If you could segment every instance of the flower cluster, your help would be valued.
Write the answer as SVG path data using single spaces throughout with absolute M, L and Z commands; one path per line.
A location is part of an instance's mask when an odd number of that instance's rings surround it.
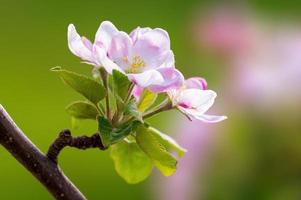
M 191 78 L 185 81 L 182 74 L 175 68 L 175 62 L 174 55 L 170 47 L 170 41 L 168 33 L 165 30 L 158 28 L 153 29 L 149 28 L 142 28 L 138 27 L 129 34 L 118 30 L 110 21 L 103 21 L 96 34 L 93 45 L 87 38 L 79 36 L 73 24 L 70 24 L 68 28 L 68 44 L 71 52 L 82 59 L 86 62 L 98 68 L 103 68 L 111 75 L 113 70 L 117 70 L 126 75 L 131 82 L 135 84 L 136 90 L 142 92 L 144 87 L 155 93 L 167 92 L 172 102 L 172 105 L 191 118 L 197 119 L 207 122 L 218 122 L 227 118 L 224 116 L 213 116 L 203 114 L 213 105 L 216 93 L 207 89 L 207 85 L 205 80 L 201 78 Z M 136 91 L 136 97 L 141 94 Z
M 205 113 L 212 105 L 216 96 L 215 92 L 208 90 L 206 81 L 201 78 L 190 78 L 185 81 L 181 72 L 176 69 L 174 55 L 170 47 L 170 40 L 167 32 L 159 28 L 154 29 L 138 27 L 129 34 L 118 30 L 111 22 L 105 21 L 100 26 L 96 34 L 94 43 L 78 34 L 73 24 L 68 26 L 68 46 L 72 53 L 81 58 L 83 62 L 93 66 L 93 78 L 56 67 L 51 70 L 57 72 L 64 82 L 85 97 L 87 101 L 75 101 L 65 108 L 74 120 L 78 122 L 78 119 L 89 119 L 96 120 L 102 144 L 105 149 L 110 149 L 117 173 L 129 183 L 137 183 L 147 178 L 154 166 L 165 176 L 170 176 L 175 172 L 177 163 L 176 156 L 169 151 L 175 151 L 180 158 L 187 151 L 169 136 L 150 126 L 145 120 L 156 114 L 166 110 L 177 109 L 190 119 L 195 119 L 207 122 L 217 122 L 227 118 L 223 116 L 206 115 Z

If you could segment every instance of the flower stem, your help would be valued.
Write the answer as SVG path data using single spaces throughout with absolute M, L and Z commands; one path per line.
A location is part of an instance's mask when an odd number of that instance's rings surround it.
M 135 84 L 133 83 L 131 83 L 129 87 L 128 93 L 124 101 L 126 105 L 130 99 L 130 98 L 132 94 L 132 92 L 134 88 Z
M 108 80 L 108 75 L 106 71 L 102 69 L 100 71 L 102 80 L 103 82 L 104 88 L 105 86 L 106 94 L 105 100 L 106 104 L 106 112 L 107 118 L 110 122 L 111 120 L 110 105 L 109 95 Z
M 143 119 L 145 119 L 153 116 L 161 112 L 173 109 L 174 108 L 171 101 L 168 99 L 167 99 L 164 101 L 157 107 L 155 109 L 148 112 L 143 115 Z

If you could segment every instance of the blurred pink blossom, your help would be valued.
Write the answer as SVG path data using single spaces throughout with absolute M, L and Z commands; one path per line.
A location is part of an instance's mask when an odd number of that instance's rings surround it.
M 241 54 L 249 49 L 255 36 L 256 36 L 252 21 L 248 16 L 241 13 L 244 11 L 231 8 L 220 8 L 211 11 L 208 15 L 204 16 L 202 14 L 200 22 L 199 21 L 197 25 L 197 37 L 200 43 L 206 50 L 210 49 L 216 52 L 230 56 L 237 54 Z
M 181 120 L 181 125 L 175 128 L 178 135 L 177 139 L 188 151 L 182 159 L 181 163 L 178 164 L 178 168 L 174 175 L 167 179 L 163 177 L 157 178 L 160 180 L 159 184 L 155 184 L 155 191 L 160 191 L 159 196 L 154 199 L 167 200 L 171 199 L 174 200 L 189 200 L 198 199 L 198 196 L 201 192 L 203 187 L 199 184 L 198 180 L 202 173 L 206 167 L 206 161 L 210 151 L 214 144 L 215 133 L 216 126 L 212 126 L 211 124 L 206 124 L 199 121 L 193 121 Z

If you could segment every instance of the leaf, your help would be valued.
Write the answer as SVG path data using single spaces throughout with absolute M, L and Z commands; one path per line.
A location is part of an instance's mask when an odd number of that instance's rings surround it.
M 140 99 L 138 103 L 138 111 L 142 113 L 145 112 L 148 108 L 152 106 L 156 99 L 157 98 L 157 94 L 150 91 L 149 90 L 145 89 L 141 95 Z
M 177 153 L 179 157 L 185 156 L 183 155 L 188 151 L 182 147 L 172 138 L 168 135 L 167 135 L 152 127 L 149 127 L 148 129 L 150 134 L 152 134 L 159 142 L 160 143 L 164 145 L 166 149 L 168 149 L 175 150 Z
M 87 102 L 81 101 L 77 101 L 72 103 L 66 107 L 66 110 L 68 114 L 75 118 L 82 119 L 91 119 L 95 120 L 97 115 L 98 115 L 98 112 L 95 106 Z
M 126 76 L 117 70 L 113 70 L 112 75 L 113 76 L 114 88 L 115 93 L 123 100 L 124 100 L 128 92 L 129 87 L 130 83 L 130 82 Z
M 135 121 L 128 123 L 116 128 L 111 125 L 109 121 L 105 118 L 101 116 L 98 116 L 98 123 L 100 135 L 103 143 L 105 147 L 109 147 L 110 145 L 118 142 L 126 137 L 132 132 L 136 129 L 137 125 L 140 124 L 138 121 Z
M 139 123 L 136 121 L 134 121 L 117 128 L 115 128 L 112 130 L 110 140 L 111 144 L 115 143 L 121 140 L 126 137 L 136 128 Z
M 79 129 L 81 120 L 77 118 L 73 117 L 71 117 L 71 122 L 72 132 L 74 130 L 78 130 Z
M 148 128 L 142 125 L 141 125 L 137 128 L 136 133 L 136 139 L 137 143 L 140 147 L 153 161 L 156 167 L 160 170 L 163 175 L 168 176 L 172 175 L 176 170 L 177 161 L 175 157 L 170 154 L 166 149 L 153 134 L 151 134 Z
M 150 174 L 152 170 L 153 166 L 151 159 L 143 152 L 135 142 L 130 142 L 130 143 L 123 141 L 111 146 L 111 150 L 110 153 L 111 157 L 114 162 L 115 169 L 120 176 L 127 182 L 131 184 L 135 184 L 140 182 L 147 178 Z
M 110 138 L 112 136 L 110 136 L 113 129 L 113 128 L 110 123 L 107 119 L 101 116 L 97 116 L 98 126 L 98 128 L 99 130 L 102 143 L 103 144 L 105 148 L 109 147 L 111 143 Z
M 62 69 L 61 67 L 57 67 L 50 69 L 53 71 L 59 74 L 60 78 L 68 85 L 81 94 L 93 103 L 96 104 L 105 97 L 106 93 L 105 89 L 101 84 L 94 80 L 86 76 Z
M 139 112 L 137 108 L 137 104 L 136 104 L 135 100 L 132 100 L 126 105 L 124 113 L 125 115 L 129 115 L 135 118 L 141 122 L 143 122 L 143 120 L 142 113 Z

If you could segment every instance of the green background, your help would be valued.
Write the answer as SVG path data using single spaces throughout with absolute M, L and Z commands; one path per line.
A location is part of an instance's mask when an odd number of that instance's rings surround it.
M 44 152 L 62 129 L 71 127 L 70 119 L 64 110 L 65 106 L 74 100 L 81 98 L 61 82 L 55 74 L 48 70 L 53 67 L 58 65 L 71 70 L 88 74 L 90 73 L 90 67 L 80 63 L 80 60 L 70 53 L 66 41 L 67 27 L 69 23 L 75 23 L 79 33 L 86 36 L 92 40 L 99 25 L 103 20 L 110 20 L 121 30 L 129 32 L 137 26 L 162 27 L 170 33 L 172 48 L 176 56 L 177 67 L 187 76 L 200 75 L 206 78 L 214 88 L 222 74 L 219 60 L 196 52 L 191 29 L 189 25 L 194 18 L 197 12 L 205 11 L 212 2 L 208 1 L 187 0 L 183 1 L 161 0 L 144 1 L 132 0 L 83 1 L 77 0 L 67 1 L 0 0 L 0 102 L 7 110 L 18 125 L 35 144 Z M 59 159 L 60 165 L 64 171 L 89 199 L 152 199 L 153 195 L 150 190 L 152 177 L 139 185 L 127 185 L 116 173 L 108 153 L 97 150 L 82 151 L 71 149 L 65 149 Z M 4 148 L 0 147 L 0 199 L 53 199 L 47 192 Z M 293 17 L 298 19 L 301 14 L 301 2 L 295 1 L 258 1 L 248 1 L 248 5 L 260 14 L 269 16 L 273 19 L 277 20 L 283 17 Z M 171 112 L 153 120 L 154 126 L 168 132 L 175 113 Z M 233 139 L 243 130 L 246 123 L 251 127 L 253 123 L 250 119 L 240 119 L 239 123 L 229 122 L 231 126 L 237 126 Z M 85 125 L 74 133 L 78 135 L 95 133 L 96 125 L 91 122 L 85 122 Z M 241 189 L 242 196 L 232 196 L 232 199 L 242 199 L 249 192 Z M 212 182 L 214 190 L 218 193 L 220 184 Z M 238 150 L 243 147 L 243 142 L 239 142 Z M 224 199 L 216 195 L 213 199 Z M 278 132 L 287 128 L 283 126 Z M 222 184 L 228 184 L 225 180 Z

